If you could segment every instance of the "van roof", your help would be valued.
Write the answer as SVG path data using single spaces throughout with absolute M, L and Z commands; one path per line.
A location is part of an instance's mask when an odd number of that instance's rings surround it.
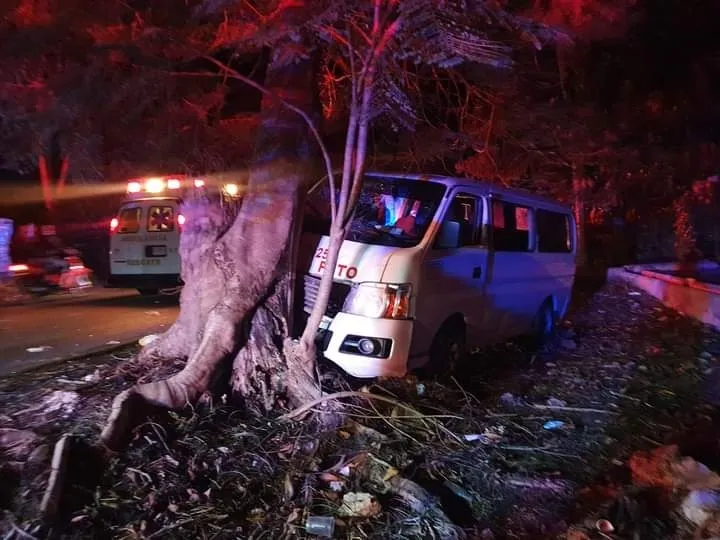
M 455 187 L 482 188 L 486 189 L 488 193 L 514 197 L 528 201 L 539 203 L 548 208 L 553 208 L 560 211 L 566 212 L 570 212 L 570 207 L 557 201 L 547 197 L 535 194 L 527 190 L 514 188 L 508 188 L 485 181 L 462 177 L 457 177 L 428 174 L 415 174 L 374 171 L 367 171 L 366 176 L 392 178 L 417 181 L 431 181 L 443 184 L 448 187 Z

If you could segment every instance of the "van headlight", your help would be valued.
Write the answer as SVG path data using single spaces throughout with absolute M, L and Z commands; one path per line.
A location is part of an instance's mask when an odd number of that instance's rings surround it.
M 342 312 L 373 318 L 408 319 L 410 314 L 411 284 L 361 283 L 353 286 L 344 303 Z

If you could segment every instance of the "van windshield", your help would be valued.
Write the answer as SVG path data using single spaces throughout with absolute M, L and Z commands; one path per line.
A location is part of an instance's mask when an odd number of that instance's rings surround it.
M 362 191 L 346 239 L 367 244 L 400 247 L 411 247 L 417 245 L 425 234 L 446 191 L 445 186 L 436 182 L 372 176 L 365 178 Z M 324 183 L 309 194 L 304 229 L 309 232 L 325 235 L 329 234 L 329 187 Z

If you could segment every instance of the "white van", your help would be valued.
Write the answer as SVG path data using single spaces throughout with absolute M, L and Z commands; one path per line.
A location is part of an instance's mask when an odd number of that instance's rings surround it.
M 435 176 L 368 173 L 351 228 L 340 252 L 330 302 L 322 326 L 324 356 L 355 377 L 402 376 L 410 369 L 430 363 L 439 368 L 461 360 L 468 348 L 500 342 L 522 334 L 549 335 L 557 321 L 566 315 L 575 273 L 576 232 L 571 208 L 538 196 L 467 179 Z M 327 188 L 319 183 L 310 195 L 299 268 L 309 269 L 298 292 L 302 296 L 305 313 L 311 311 L 327 255 L 329 222 L 320 208 L 327 207 Z

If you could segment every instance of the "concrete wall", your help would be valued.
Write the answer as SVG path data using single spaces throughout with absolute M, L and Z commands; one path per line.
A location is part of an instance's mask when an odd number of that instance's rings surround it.
M 665 305 L 685 315 L 689 316 L 720 330 L 720 286 L 697 281 L 691 278 L 680 278 L 659 273 L 653 270 L 659 269 L 657 265 L 637 265 L 632 267 L 613 268 L 608 271 L 608 279 L 623 281 L 651 295 L 659 300 Z M 675 269 L 669 266 L 665 270 Z M 717 263 L 704 263 L 710 265 Z

